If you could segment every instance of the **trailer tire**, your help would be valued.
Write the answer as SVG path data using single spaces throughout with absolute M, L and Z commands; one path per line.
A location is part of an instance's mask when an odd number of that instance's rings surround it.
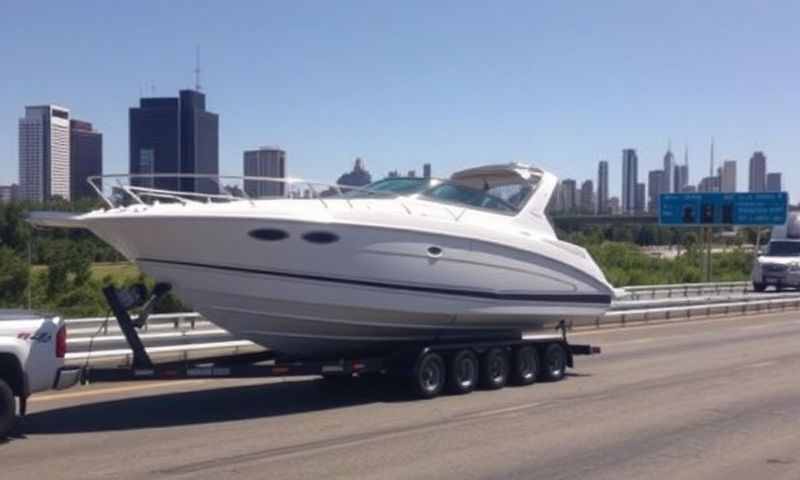
M 490 390 L 494 390 L 503 388 L 507 382 L 509 370 L 509 361 L 508 356 L 505 350 L 500 348 L 490 348 L 483 356 L 481 360 L 481 369 L 480 374 L 482 387 Z
M 753 282 L 753 288 L 755 292 L 763 292 L 766 288 L 766 284 L 763 283 Z
M 544 347 L 541 357 L 541 376 L 544 381 L 558 381 L 563 379 L 566 373 L 567 361 L 567 353 L 564 347 L 558 343 L 552 343 Z
M 476 388 L 479 377 L 479 362 L 476 354 L 471 349 L 463 349 L 455 352 L 450 358 L 447 377 L 448 391 L 455 394 L 464 394 L 472 392 Z
M 514 350 L 514 359 L 512 369 L 513 383 L 522 386 L 533 384 L 536 380 L 539 371 L 539 365 L 538 356 L 535 347 L 529 345 L 519 347 Z
M 11 388 L 5 380 L 0 379 L 0 440 L 5 439 L 14 426 L 16 418 L 16 399 L 14 393 Z
M 426 399 L 433 398 L 439 395 L 445 386 L 446 376 L 446 368 L 444 360 L 439 354 L 432 352 L 428 352 L 423 354 L 418 360 L 414 368 L 412 378 L 413 390 L 419 396 Z

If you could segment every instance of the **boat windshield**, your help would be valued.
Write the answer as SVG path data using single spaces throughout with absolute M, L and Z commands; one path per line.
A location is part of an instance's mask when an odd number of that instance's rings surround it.
M 478 189 L 452 182 L 448 182 L 433 187 L 423 193 L 424 197 L 450 203 L 457 203 L 507 214 L 514 214 L 518 212 L 532 191 L 531 185 L 518 183 L 497 185 L 483 189 Z
M 800 242 L 796 241 L 772 241 L 769 243 L 768 256 L 791 257 L 800 256 Z
M 387 178 L 367 185 L 363 188 L 346 192 L 343 196 L 351 198 L 361 198 L 375 196 L 413 195 L 422 191 L 430 187 L 432 182 L 430 178 L 396 177 L 398 178 Z

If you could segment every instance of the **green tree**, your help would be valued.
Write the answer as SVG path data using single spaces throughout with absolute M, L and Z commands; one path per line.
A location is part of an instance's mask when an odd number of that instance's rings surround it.
M 0 306 L 7 307 L 18 307 L 25 304 L 24 295 L 29 285 L 29 276 L 30 270 L 28 264 L 17 256 L 11 248 L 0 247 Z

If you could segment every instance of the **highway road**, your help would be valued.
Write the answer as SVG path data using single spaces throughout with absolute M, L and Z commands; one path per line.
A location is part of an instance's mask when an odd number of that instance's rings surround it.
M 388 381 L 358 381 L 348 386 L 333 386 L 315 378 L 261 381 L 201 381 L 101 384 L 33 397 L 29 415 L 16 438 L 0 446 L 0 476 L 3 480 L 41 478 L 281 478 L 470 478 L 616 479 L 629 478 L 712 479 L 800 479 L 800 312 L 716 319 L 573 334 L 573 341 L 602 345 L 605 353 L 596 357 L 579 357 L 577 368 L 565 381 L 421 401 L 404 396 L 405 389 Z

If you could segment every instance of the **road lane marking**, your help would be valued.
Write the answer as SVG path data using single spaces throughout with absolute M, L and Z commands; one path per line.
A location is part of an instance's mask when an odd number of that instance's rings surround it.
M 87 391 L 55 394 L 36 396 L 32 396 L 28 402 L 37 402 L 96 396 L 117 393 L 122 393 L 141 390 L 163 388 L 173 386 L 194 385 L 208 382 L 206 380 L 177 380 L 170 381 L 123 387 L 117 387 Z
M 749 365 L 746 365 L 745 368 L 761 368 L 771 366 L 776 364 L 778 362 L 772 361 L 765 361 L 767 362 L 762 362 Z
M 466 415 L 461 418 L 479 418 L 484 417 L 504 414 L 532 408 L 543 404 L 543 402 L 535 402 L 526 404 L 498 409 L 485 411 Z

